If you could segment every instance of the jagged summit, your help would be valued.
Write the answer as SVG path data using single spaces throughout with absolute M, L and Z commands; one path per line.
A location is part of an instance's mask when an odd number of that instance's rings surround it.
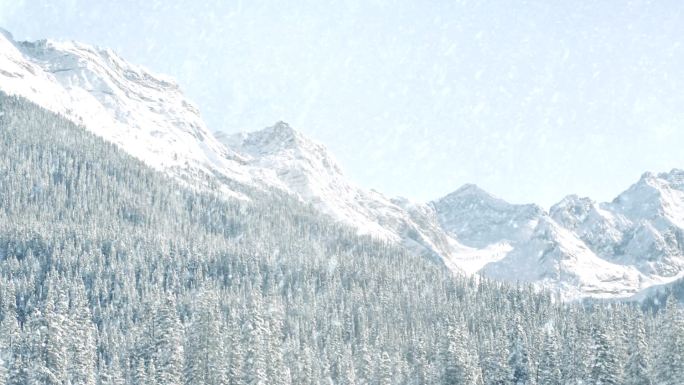
M 647 171 L 642 174 L 639 181 L 646 180 L 650 180 L 658 178 L 658 179 L 662 179 L 670 181 L 674 181 L 681 180 L 684 176 L 684 169 L 674 168 L 667 172 L 661 172 L 657 173 L 652 171 Z
M 683 191 L 684 191 L 684 169 L 673 168 L 670 172 L 662 173 L 658 174 L 658 178 L 669 182 L 670 187 Z
M 333 159 L 326 147 L 301 133 L 293 128 L 286 122 L 280 121 L 272 126 L 256 131 L 244 133 L 239 133 L 231 135 L 223 134 L 219 135 L 219 139 L 226 144 L 229 148 L 233 148 L 240 152 L 254 156 L 276 155 L 285 151 L 290 151 L 291 155 L 308 156 L 314 156 L 326 161 L 329 167 L 333 167 L 336 171 L 341 172 L 339 167 Z
M 575 194 L 571 194 L 566 196 L 559 202 L 553 205 L 550 211 L 554 211 L 554 207 L 556 209 L 578 205 L 594 205 L 595 201 L 588 197 L 581 197 Z
M 7 93 L 26 97 L 44 108 L 61 114 L 78 123 L 153 167 L 187 180 L 201 173 L 208 175 L 216 175 L 249 184 L 249 175 L 240 166 L 243 160 L 215 139 L 202 120 L 198 108 L 185 97 L 176 83 L 165 76 L 153 74 L 141 67 L 127 62 L 111 50 L 94 47 L 83 43 L 46 40 L 18 43 L 3 37 L 0 42 L 0 89 Z
M 18 43 L 22 51 L 37 60 L 47 62 L 46 70 L 55 73 L 90 69 L 96 72 L 98 65 L 103 70 L 114 72 L 120 77 L 146 87 L 153 88 L 163 92 L 176 92 L 181 93 L 180 86 L 172 77 L 150 71 L 144 67 L 127 61 L 110 48 L 104 48 L 90 45 L 75 41 L 60 41 L 45 39 L 32 42 L 24 41 Z M 199 114 L 199 110 L 193 106 L 196 114 Z M 188 100 L 188 105 L 193 105 Z
M 526 211 L 533 213 L 543 212 L 542 208 L 535 204 L 513 204 L 508 202 L 501 198 L 497 197 L 475 184 L 469 183 L 462 186 L 453 192 L 435 201 L 435 204 L 446 205 L 467 205 L 471 207 L 488 207 L 497 210 L 503 210 L 516 209 Z
M 590 213 L 597 208 L 597 203 L 590 198 L 586 197 L 580 197 L 577 195 L 573 194 L 565 197 L 559 202 L 552 206 L 549 211 L 549 215 L 557 221 L 573 228 L 577 222 L 581 222 L 585 220 Z
M 652 172 L 646 172 L 640 177 L 639 181 L 630 187 L 630 190 L 647 187 L 660 190 L 667 189 L 672 189 L 684 191 L 684 170 L 676 168 L 673 168 L 671 171 L 658 173 Z M 622 195 L 617 197 L 619 198 L 623 195 Z
M 309 138 L 286 123 L 279 122 L 274 125 L 258 131 L 231 135 L 219 134 L 218 138 L 228 147 L 246 158 L 255 179 L 279 188 L 313 204 L 323 212 L 358 229 L 362 233 L 401 243 L 414 253 L 427 255 L 448 265 L 452 253 L 450 241 L 438 224 L 435 213 L 430 206 L 401 199 L 390 199 L 378 192 L 364 190 L 347 179 L 333 157 L 325 146 Z M 455 266 L 448 266 L 457 272 L 461 270 Z
M 282 121 L 277 121 L 273 126 L 265 128 L 265 129 L 261 131 L 273 133 L 271 135 L 286 139 L 294 140 L 298 137 L 304 137 L 299 132 L 294 129 L 286 122 Z
M 647 173 L 636 183 L 631 186 L 610 203 L 605 205 L 605 208 L 619 213 L 633 222 L 649 221 L 662 230 L 672 226 L 684 229 L 684 172 L 675 168 L 672 172 L 656 174 Z
M 491 196 L 491 194 L 486 191 L 475 184 L 471 183 L 466 183 L 459 188 L 453 192 L 447 195 L 448 196 L 476 195 Z
M 442 226 L 448 233 L 466 245 L 474 247 L 483 247 L 502 242 L 516 242 L 529 236 L 530 232 L 544 212 L 539 206 L 532 204 L 512 204 L 492 195 L 473 184 L 468 184 L 442 198 L 432 202 Z

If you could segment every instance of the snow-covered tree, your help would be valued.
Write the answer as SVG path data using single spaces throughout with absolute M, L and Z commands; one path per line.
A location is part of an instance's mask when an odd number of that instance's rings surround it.
M 663 316 L 659 326 L 660 336 L 656 353 L 655 372 L 655 384 L 660 385 L 672 385 L 684 383 L 684 316 L 681 309 L 674 296 L 670 296 L 667 301 Z
M 606 332 L 604 327 L 600 325 L 595 325 L 592 329 L 592 338 L 594 343 L 593 348 L 593 360 L 591 370 L 591 383 L 599 385 L 617 385 L 620 383 L 619 364 L 616 359 L 614 348 L 609 336 Z
M 176 302 L 174 296 L 167 296 L 166 300 L 163 302 L 154 315 L 152 336 L 154 343 L 153 365 L 155 369 L 155 379 L 158 384 L 173 385 L 182 385 L 182 375 L 184 358 L 182 328 L 176 310 Z
M 562 383 L 561 364 L 559 356 L 559 348 L 556 336 L 554 330 L 550 330 L 546 332 L 538 368 L 538 384 L 557 385 L 561 385 Z
M 531 372 L 527 344 L 526 335 L 522 327 L 521 320 L 519 319 L 515 319 L 512 325 L 512 330 L 509 339 L 509 355 L 508 362 L 510 373 L 509 379 L 511 384 L 516 385 L 526 385 L 531 384 Z
M 230 187 L 249 200 L 226 198 L 221 190 L 212 190 L 213 176 L 201 170 L 186 170 L 193 180 L 207 180 L 207 189 L 191 188 L 156 171 L 69 121 L 18 98 L 0 94 L 0 357 L 7 372 L 7 385 L 47 384 L 186 385 L 317 384 L 378 385 L 380 381 L 409 385 L 450 383 L 504 385 L 555 383 L 560 369 L 563 385 L 588 384 L 590 380 L 613 383 L 680 385 L 684 382 L 684 325 L 678 303 L 670 299 L 666 311 L 644 312 L 632 305 L 557 303 L 550 294 L 529 287 L 454 276 L 433 261 L 407 253 L 403 248 L 367 237 L 320 214 L 316 209 L 278 191 L 265 191 L 236 182 Z M 626 327 L 639 316 L 644 327 Z
M 630 335 L 628 351 L 628 358 L 625 367 L 625 385 L 652 385 L 651 374 L 651 366 L 649 360 L 649 353 L 645 338 L 646 335 L 642 317 L 637 315 L 635 317 L 633 329 Z

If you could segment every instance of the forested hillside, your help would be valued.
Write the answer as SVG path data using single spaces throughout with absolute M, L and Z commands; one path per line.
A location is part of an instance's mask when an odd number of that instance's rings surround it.
M 684 375 L 684 317 L 672 300 L 661 312 L 651 313 L 626 304 L 587 306 L 557 303 L 549 293 L 535 293 L 531 288 L 453 277 L 444 267 L 390 245 L 359 236 L 351 229 L 338 225 L 285 194 L 243 190 L 252 199 L 229 201 L 209 192 L 199 192 L 165 177 L 81 128 L 22 99 L 0 94 L 0 385 L 53 384 L 189 384 L 376 384 L 683 384 Z

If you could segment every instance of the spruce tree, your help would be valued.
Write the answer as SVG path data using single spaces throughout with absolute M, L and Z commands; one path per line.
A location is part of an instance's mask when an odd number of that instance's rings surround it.
M 667 300 L 662 319 L 659 326 L 660 336 L 656 357 L 655 368 L 655 383 L 659 385 L 674 385 L 684 383 L 684 317 L 678 303 L 674 296 L 670 295 Z
M 559 357 L 559 348 L 554 331 L 550 330 L 546 332 L 540 359 L 538 371 L 538 383 L 548 385 L 562 385 L 562 377 L 560 367 L 561 365 Z
M 603 326 L 596 323 L 592 328 L 593 352 L 594 352 L 591 370 L 591 378 L 592 384 L 601 385 L 617 385 L 620 383 L 619 378 L 619 364 L 616 359 L 614 348 Z
M 513 385 L 526 385 L 530 384 L 531 378 L 529 357 L 527 347 L 526 335 L 522 328 L 521 321 L 520 319 L 516 319 L 513 323 L 512 331 L 509 338 L 509 353 L 508 364 L 510 372 L 509 382 Z
M 625 366 L 625 385 L 652 385 L 649 358 L 648 349 L 645 339 L 645 332 L 642 318 L 636 314 L 634 322 L 633 329 L 630 335 L 630 339 L 628 349 L 628 357 Z
M 182 374 L 184 358 L 184 354 L 182 340 L 182 328 L 175 309 L 175 298 L 172 296 L 167 296 L 166 300 L 161 305 L 154 316 L 154 349 L 153 361 L 150 365 L 154 364 L 155 379 L 158 384 L 173 385 L 182 385 Z

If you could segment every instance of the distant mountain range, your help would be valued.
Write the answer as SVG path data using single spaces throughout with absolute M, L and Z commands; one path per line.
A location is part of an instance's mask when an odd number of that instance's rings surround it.
M 590 199 L 570 195 L 547 211 L 534 204 L 516 205 L 492 196 L 475 185 L 467 185 L 436 201 L 419 203 L 363 189 L 347 179 L 327 149 L 283 122 L 256 132 L 229 135 L 211 132 L 201 119 L 198 108 L 186 99 L 175 82 L 127 62 L 111 51 L 73 42 L 17 42 L 4 30 L 0 34 L 0 90 L 24 97 L 47 109 L 64 115 L 153 167 L 199 189 L 215 189 L 229 199 L 252 199 L 236 185 L 294 195 L 332 217 L 367 234 L 404 246 L 409 250 L 442 263 L 457 274 L 480 274 L 496 280 L 528 282 L 557 290 L 564 299 L 595 298 L 630 298 L 649 289 L 669 284 L 684 275 L 684 171 L 676 169 L 662 174 L 647 174 L 610 203 L 597 203 Z

